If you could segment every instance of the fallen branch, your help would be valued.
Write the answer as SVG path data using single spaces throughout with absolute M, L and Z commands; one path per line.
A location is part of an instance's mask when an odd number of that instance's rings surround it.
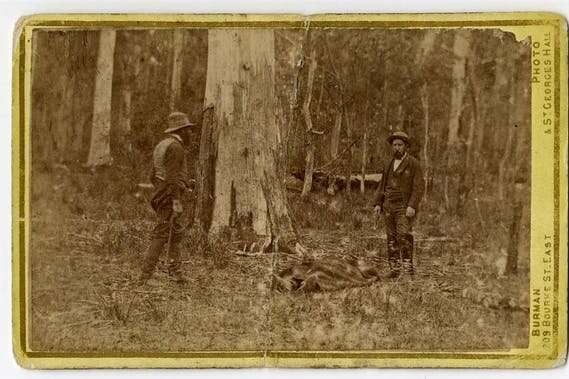
M 316 169 L 315 171 L 321 171 L 331 165 L 340 158 L 342 157 L 342 155 L 346 153 L 358 140 L 356 139 L 354 139 L 349 146 L 348 146 L 333 159 L 322 166 Z

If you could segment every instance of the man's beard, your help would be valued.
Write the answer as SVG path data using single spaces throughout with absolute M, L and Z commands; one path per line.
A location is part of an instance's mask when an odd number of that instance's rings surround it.
M 189 147 L 190 139 L 190 134 L 184 131 L 183 133 L 179 133 L 179 137 L 182 139 L 183 143 L 183 144 L 186 148 Z
M 404 153 L 399 151 L 395 151 L 394 153 L 394 157 L 397 159 L 401 159 L 403 157 Z

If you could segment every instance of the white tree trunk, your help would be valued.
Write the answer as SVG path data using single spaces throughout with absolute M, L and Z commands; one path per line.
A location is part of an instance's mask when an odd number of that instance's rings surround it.
M 353 150 L 352 148 L 353 144 L 352 143 L 352 133 L 354 120 L 355 116 L 353 113 L 349 113 L 345 112 L 346 114 L 346 132 L 347 138 L 349 145 L 347 152 L 346 163 L 345 170 L 346 168 L 346 193 L 348 197 L 351 196 L 351 185 L 352 163 Z
M 452 84 L 448 136 L 447 142 L 449 147 L 455 147 L 459 138 L 459 121 L 461 116 L 466 85 L 466 76 L 465 67 L 466 59 L 469 53 L 470 47 L 470 32 L 467 30 L 461 30 L 456 32 L 455 38 L 453 46 L 454 60 L 452 71 Z
M 336 116 L 334 125 L 330 137 L 330 160 L 331 162 L 335 161 L 338 157 L 338 152 L 340 140 L 340 136 L 342 123 L 342 111 L 338 109 Z M 331 177 L 333 178 L 329 180 L 327 192 L 332 195 L 335 194 L 336 190 L 335 181 L 335 177 Z
M 423 108 L 424 116 L 424 132 L 423 155 L 424 177 L 425 185 L 425 189 L 423 193 L 423 201 L 427 198 L 429 189 L 430 177 L 430 164 L 428 159 L 429 155 L 428 153 L 429 143 L 430 114 L 429 105 L 429 94 L 427 86 L 428 86 L 426 81 L 421 88 L 421 100 Z
M 426 201 L 429 192 L 430 174 L 430 169 L 428 157 L 430 120 L 429 97 L 429 92 L 428 80 L 424 80 L 421 90 L 421 101 L 423 109 L 424 119 L 424 129 L 423 158 L 425 189 L 423 193 L 423 201 Z M 427 59 L 434 47 L 438 31 L 430 29 L 425 31 L 425 34 L 419 46 L 416 58 L 416 63 L 422 73 L 425 77 L 424 68 Z
M 429 29 L 425 31 L 423 39 L 420 44 L 417 54 L 415 64 L 422 69 L 428 56 L 431 52 L 434 46 L 438 31 L 433 29 Z
M 121 142 L 124 143 L 124 147 L 129 155 L 132 151 L 131 137 L 131 133 L 132 101 L 132 91 L 129 83 L 126 83 L 121 90 L 121 106 L 120 113 L 119 126 L 121 133 Z
M 505 190 L 508 185 L 507 172 L 507 164 L 510 160 L 512 153 L 514 149 L 515 139 L 517 134 L 516 129 L 512 121 L 516 118 L 511 114 L 516 112 L 511 107 L 512 104 L 515 104 L 516 101 L 514 92 L 516 87 L 514 83 L 512 85 L 512 92 L 509 103 L 510 105 L 508 115 L 508 123 L 506 127 L 508 131 L 508 134 L 505 147 L 504 152 L 499 162 L 498 169 L 498 198 L 503 201 L 505 197 Z
M 115 30 L 103 30 L 100 32 L 97 62 L 97 72 L 95 80 L 95 85 L 93 107 L 93 120 L 92 124 L 90 148 L 87 163 L 88 166 L 95 166 L 104 165 L 112 163 L 112 159 L 110 151 L 111 111 L 112 95 L 113 63 L 116 35 Z
M 331 135 L 330 140 L 330 152 L 331 160 L 337 159 L 339 146 L 341 129 L 342 121 L 342 112 L 343 111 L 339 110 L 336 115 L 335 122 Z
M 275 118 L 276 98 L 274 91 L 274 71 L 275 67 L 273 30 L 264 29 L 210 29 L 208 36 L 208 60 L 204 115 L 198 172 L 198 194 L 196 216 L 201 225 L 213 235 L 240 220 L 248 220 L 256 234 L 288 239 L 296 237 L 288 211 L 282 173 L 278 172 L 277 160 L 282 144 L 280 132 Z
M 173 52 L 172 67 L 171 88 L 169 108 L 171 112 L 177 110 L 179 100 L 181 95 L 182 81 L 183 52 L 184 40 L 184 31 L 176 28 L 173 32 Z
M 397 114 L 397 121 L 396 130 L 399 131 L 403 131 L 404 122 L 404 118 L 403 105 L 401 104 L 399 104 Z

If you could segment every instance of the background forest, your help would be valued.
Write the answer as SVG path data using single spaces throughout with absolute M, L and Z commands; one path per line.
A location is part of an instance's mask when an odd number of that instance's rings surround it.
M 314 295 L 269 294 L 270 257 L 246 258 L 231 253 L 240 249 L 229 242 L 211 248 L 193 228 L 188 238 L 185 265 L 193 282 L 188 292 L 163 286 L 139 294 L 128 286 L 137 273 L 137 265 L 145 251 L 152 218 L 146 190 L 153 146 L 162 138 L 165 117 L 174 109 L 187 113 L 198 125 L 187 157 L 193 174 L 197 169 L 208 65 L 208 31 L 204 29 L 62 30 L 34 32 L 32 66 L 32 344 L 41 349 L 102 349 L 110 344 L 120 349 L 311 348 L 452 349 L 520 347 L 527 343 L 528 314 L 530 146 L 531 141 L 530 40 L 516 41 L 512 34 L 492 29 L 339 29 L 313 28 L 274 30 L 274 72 L 275 112 L 283 147 L 279 158 L 291 217 L 308 252 L 322 257 L 355 254 L 385 266 L 383 224 L 373 216 L 371 202 L 383 163 L 392 154 L 385 138 L 396 129 L 411 135 L 411 154 L 420 160 L 425 172 L 426 190 L 416 227 L 418 271 L 416 280 Z

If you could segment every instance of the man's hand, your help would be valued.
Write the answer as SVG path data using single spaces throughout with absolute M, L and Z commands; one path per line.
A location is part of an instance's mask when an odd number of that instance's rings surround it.
M 415 209 L 411 207 L 407 207 L 406 212 L 406 217 L 410 218 L 414 217 L 416 213 Z
M 376 214 L 378 218 L 381 214 L 382 212 L 382 207 L 380 205 L 376 205 L 374 208 L 374 211 Z
M 174 199 L 176 200 L 173 200 L 172 208 L 174 213 L 177 215 L 181 214 L 183 212 L 183 208 L 181 203 L 180 200 Z

